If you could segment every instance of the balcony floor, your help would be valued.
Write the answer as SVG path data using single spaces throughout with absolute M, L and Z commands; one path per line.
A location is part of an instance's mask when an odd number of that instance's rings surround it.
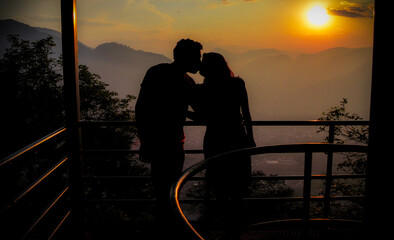
M 257 229 L 255 228 L 243 231 L 241 234 L 227 233 L 223 230 L 216 228 L 200 232 L 205 240 L 333 240 L 361 240 L 365 239 L 365 232 L 362 226 L 342 227 L 335 226 L 333 227 L 316 227 L 312 228 L 307 231 L 297 228 L 293 228 L 289 225 L 280 229 L 277 227 L 264 227 L 264 229 Z M 125 239 L 144 240 L 171 239 L 167 237 L 162 237 L 167 235 L 164 231 L 155 225 L 150 224 L 137 226 L 133 224 L 102 224 L 88 227 L 84 238 L 88 240 L 105 239 L 112 239 L 121 240 Z M 186 239 L 194 240 L 195 238 L 187 237 Z

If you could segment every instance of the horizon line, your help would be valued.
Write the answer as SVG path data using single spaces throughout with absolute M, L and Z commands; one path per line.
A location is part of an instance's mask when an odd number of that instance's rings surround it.
M 330 47 L 323 50 L 311 51 L 296 51 L 284 49 L 281 49 L 273 47 L 249 48 L 245 48 L 247 50 L 227 50 L 233 48 L 244 48 L 238 46 L 217 46 L 210 48 L 208 52 L 213 51 L 217 49 L 225 51 L 231 54 L 244 54 L 249 52 L 265 50 L 274 50 L 283 52 L 293 54 L 297 56 L 305 54 L 315 54 L 324 52 L 333 49 L 343 48 L 348 49 L 354 49 L 373 48 L 373 45 L 369 46 L 359 47 L 350 47 L 342 46 Z M 168 58 L 172 59 L 172 56 L 170 57 L 163 53 L 156 52 L 148 50 L 141 49 L 137 49 L 132 47 L 127 43 L 117 42 L 116 40 L 112 41 L 103 42 L 94 46 L 89 45 L 85 43 L 78 39 L 78 42 L 93 50 L 100 46 L 105 44 L 114 43 L 131 49 L 136 51 L 140 51 L 152 53 L 162 55 Z M 57 32 L 57 33 L 61 34 L 61 31 L 45 27 L 35 26 L 30 25 L 21 21 L 16 20 L 12 18 L 6 18 L 4 19 L 0 19 L 0 21 L 5 21 L 10 20 L 18 23 L 23 24 L 36 29 L 39 28 Z

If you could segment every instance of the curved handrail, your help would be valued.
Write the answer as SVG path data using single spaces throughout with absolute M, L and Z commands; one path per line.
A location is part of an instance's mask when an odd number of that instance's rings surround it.
M 213 162 L 221 161 L 234 154 L 241 154 L 239 153 L 254 155 L 260 154 L 275 153 L 286 153 L 329 152 L 368 152 L 368 146 L 362 145 L 345 145 L 325 143 L 304 143 L 302 144 L 298 144 L 278 145 L 247 148 L 237 150 L 228 152 L 214 156 L 192 166 L 183 172 L 182 176 L 178 180 L 173 186 L 170 194 L 171 202 L 174 208 L 175 214 L 179 216 L 183 221 L 192 231 L 200 240 L 204 240 L 204 238 L 198 233 L 187 219 L 182 210 L 180 206 L 179 197 L 180 190 L 187 180 L 194 176 L 197 173 L 204 169 Z

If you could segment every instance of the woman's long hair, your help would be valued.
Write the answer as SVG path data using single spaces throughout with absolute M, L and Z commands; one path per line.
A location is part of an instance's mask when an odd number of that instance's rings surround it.
M 206 79 L 214 78 L 223 79 L 233 78 L 234 76 L 225 59 L 221 54 L 213 52 L 209 52 L 211 53 L 204 53 L 203 56 L 203 60 L 200 72 Z

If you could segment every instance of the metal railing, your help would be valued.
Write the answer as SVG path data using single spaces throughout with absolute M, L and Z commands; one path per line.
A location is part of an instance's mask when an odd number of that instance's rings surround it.
M 314 120 L 310 121 L 252 121 L 253 127 L 289 126 L 293 127 L 300 126 L 313 126 L 318 127 L 327 126 L 326 133 L 327 138 L 324 140 L 333 143 L 336 138 L 337 127 L 344 126 L 362 126 L 369 125 L 369 121 L 327 121 Z M 366 178 L 364 174 L 355 175 L 351 176 L 347 175 L 332 175 L 333 156 L 333 152 L 327 152 L 327 168 L 328 172 L 324 175 L 315 175 L 311 176 L 312 180 L 318 179 L 323 180 L 329 179 L 325 187 L 324 197 L 311 197 L 312 202 L 319 202 L 323 205 L 324 217 L 328 217 L 331 201 L 344 200 L 356 201 L 363 198 L 355 196 L 336 196 L 334 197 L 330 195 L 332 180 L 341 178 L 346 179 L 354 178 L 355 179 L 361 179 Z M 149 204 L 154 203 L 154 198 L 140 198 L 136 199 L 130 198 L 108 198 L 100 199 L 87 199 L 86 203 L 95 204 L 114 204 L 115 206 L 119 204 L 127 204 L 141 206 L 149 206 Z M 93 128 L 98 128 L 102 127 L 106 129 L 109 127 L 118 128 L 125 127 L 131 127 L 135 126 L 135 122 L 124 122 L 118 121 L 114 122 L 108 121 L 98 121 L 94 122 L 79 122 L 82 129 L 86 127 Z M 111 154 L 138 154 L 139 150 L 125 149 L 85 149 L 80 152 L 85 156 Z M 128 180 L 145 181 L 150 181 L 150 176 L 91 176 L 83 178 L 84 180 L 111 181 L 124 181 Z M 264 201 L 269 203 L 298 202 L 303 202 L 303 196 L 301 197 L 284 197 L 262 198 L 250 198 L 244 200 L 254 204 Z M 252 181 L 267 180 L 303 180 L 305 176 L 300 176 L 252 176 Z M 180 199 L 180 203 L 185 204 L 192 204 L 191 207 L 207 203 L 204 198 L 194 198 Z M 205 152 L 201 149 L 186 149 L 185 154 L 202 154 Z M 184 126 L 206 126 L 201 122 L 186 122 Z M 192 181 L 205 181 L 205 176 L 193 176 Z M 322 141 L 325 137 L 323 134 Z
M 39 188 L 42 183 L 68 161 L 68 156 L 62 157 L 43 174 L 31 183 L 23 190 L 4 205 L 0 206 L 0 222 L 5 224 L 12 213 L 12 209 L 19 207 L 18 203 L 32 192 Z M 369 121 L 253 121 L 254 126 L 329 126 L 329 142 L 334 141 L 334 130 L 336 126 L 363 125 L 368 125 Z M 37 147 L 43 145 L 57 136 L 63 135 L 67 129 L 61 128 L 12 154 L 0 160 L 0 170 L 6 167 L 25 155 L 26 153 L 35 151 Z M 21 238 L 28 238 L 41 221 L 42 223 L 48 214 L 61 199 L 65 199 L 65 195 L 69 197 L 69 187 L 67 186 L 58 193 L 54 194 L 54 197 L 37 217 L 31 216 L 31 225 L 24 230 L 19 231 Z M 109 121 L 86 122 L 82 121 L 79 124 L 79 128 L 110 126 L 116 127 L 135 126 L 135 122 Z M 139 150 L 123 149 L 81 149 L 80 155 L 100 154 L 104 153 L 109 154 L 119 153 L 124 154 L 138 154 Z M 100 203 L 117 202 L 134 204 L 145 203 L 152 203 L 155 199 L 83 199 L 87 203 L 91 202 Z M 150 176 L 89 176 L 90 179 L 120 179 L 118 180 L 130 179 L 149 180 Z M 50 240 L 62 225 L 68 220 L 71 212 L 71 207 L 60 218 L 50 234 L 48 234 Z M 350 176 L 332 176 L 328 171 L 326 176 L 311 176 L 311 179 L 324 179 L 345 178 Z M 305 176 L 277 176 L 269 178 L 278 180 L 289 179 L 304 179 Z M 185 154 L 203 154 L 203 149 L 186 149 Z M 199 122 L 186 122 L 184 126 L 204 126 L 204 124 Z M 330 196 L 326 196 L 315 200 L 324 200 L 326 205 L 330 203 Z M 328 152 L 328 157 L 327 166 L 332 165 L 332 152 Z M 263 179 L 267 179 L 268 177 L 259 176 L 254 178 Z M 87 178 L 81 178 L 81 186 Z M 194 200 L 184 200 L 186 201 L 195 202 L 200 200 L 196 199 Z M 362 178 L 366 176 L 352 176 Z M 278 202 L 282 199 L 276 199 Z M 300 200 L 296 198 L 292 200 Z M 2 225 L 7 227 L 7 224 Z
M 326 168 L 326 175 L 312 175 L 312 154 L 320 152 L 328 153 L 339 152 L 356 152 L 367 153 L 369 147 L 360 145 L 344 145 L 332 144 L 310 143 L 308 144 L 296 144 L 248 148 L 225 153 L 205 160 L 191 167 L 185 171 L 178 181 L 173 187 L 171 191 L 171 200 L 174 206 L 175 211 L 189 228 L 199 239 L 204 240 L 204 238 L 193 226 L 187 218 L 180 204 L 180 192 L 182 188 L 188 180 L 192 180 L 193 176 L 206 169 L 210 164 L 214 163 L 223 162 L 225 165 L 225 160 L 234 155 L 246 154 L 250 155 L 254 155 L 274 153 L 305 153 L 304 168 L 304 175 L 295 177 L 285 176 L 280 177 L 280 179 L 291 180 L 297 179 L 299 180 L 303 180 L 303 194 L 302 198 L 286 197 L 279 200 L 291 201 L 292 200 L 302 201 L 302 219 L 296 219 L 304 222 L 311 220 L 310 213 L 311 205 L 311 201 L 325 201 L 324 208 L 330 209 L 330 201 L 347 199 L 364 198 L 363 196 L 351 197 L 337 197 L 331 195 L 331 188 L 327 189 L 326 190 L 324 197 L 319 197 L 311 196 L 311 187 L 313 179 L 321 179 L 325 180 L 326 184 L 330 186 L 333 179 L 345 178 L 364 178 L 367 176 L 358 174 L 342 175 L 332 175 L 332 168 Z M 262 178 L 266 180 L 278 179 L 278 177 L 267 176 L 267 177 Z M 287 219 L 284 221 L 295 221 L 295 219 Z M 274 201 L 278 201 L 279 199 L 274 199 Z
M 256 126 L 328 126 L 328 143 L 333 143 L 335 138 L 335 128 L 339 126 L 364 126 L 369 124 L 369 121 L 332 121 L 311 120 L 307 121 L 253 121 L 251 125 Z M 79 124 L 82 129 L 88 127 L 100 127 L 107 126 L 116 127 L 135 126 L 136 122 L 112 121 L 81 121 Z M 112 154 L 138 154 L 140 150 L 120 149 L 81 149 L 81 155 Z M 144 179 L 148 181 L 151 178 L 148 176 L 90 176 L 83 179 L 117 179 L 121 180 L 130 179 Z M 90 199 L 91 202 L 142 202 L 152 202 L 152 199 L 101 199 Z M 327 152 L 327 178 L 331 178 L 332 176 L 333 152 Z M 205 152 L 201 149 L 186 149 L 184 154 L 202 154 Z M 204 122 L 186 121 L 184 126 L 205 126 Z M 302 176 L 288 176 L 285 178 L 294 179 L 292 180 L 302 179 Z M 326 185 L 326 193 L 329 193 L 329 189 L 331 189 L 331 180 Z M 263 180 L 265 177 L 255 176 L 251 178 Z M 270 179 L 282 180 L 286 177 L 274 177 Z M 325 196 L 325 205 L 328 205 L 329 196 Z M 197 202 L 202 201 L 197 199 L 195 200 L 184 200 L 182 201 Z M 324 216 L 328 216 L 328 212 L 324 212 Z M 346 178 L 346 176 L 342 174 L 341 178 Z M 363 174 L 358 177 L 365 177 Z M 315 179 L 319 178 L 318 176 L 314 176 Z M 195 177 L 195 179 L 201 178 L 201 177 Z
M 328 143 L 334 143 L 335 131 L 335 127 L 340 126 L 360 126 L 369 125 L 369 121 L 332 121 L 310 120 L 305 121 L 252 121 L 253 126 L 329 126 L 328 135 Z M 117 127 L 132 126 L 136 126 L 136 122 L 114 121 L 81 121 L 79 124 L 81 128 L 88 127 L 95 127 L 108 126 Z M 83 149 L 81 153 L 84 154 L 107 153 L 114 153 L 137 154 L 140 152 L 137 150 L 123 149 Z M 184 126 L 205 126 L 204 122 L 192 121 L 186 121 Z M 202 154 L 204 153 L 202 149 L 186 149 L 184 154 Z
M 34 209 L 39 201 L 45 201 L 45 199 L 34 199 L 34 202 L 25 202 L 24 200 L 43 185 L 60 167 L 64 166 L 68 159 L 68 156 L 63 156 L 59 160 L 40 176 L 29 184 L 20 192 L 14 196 L 5 196 L 8 194 L 3 191 L 2 202 L 0 212 L 0 223 L 2 229 L 0 238 L 5 239 L 29 239 L 39 224 L 45 221 L 45 220 L 61 201 L 65 200 L 69 190 L 69 186 L 65 186 L 60 192 L 53 194 L 53 199 L 46 203 L 39 203 L 40 206 L 44 205 L 44 207 L 40 209 L 35 209 L 35 213 L 41 211 L 38 215 L 32 216 L 26 216 L 26 209 Z M 0 170 L 8 171 L 6 168 L 13 164 L 17 164 L 16 162 L 25 156 L 37 150 L 38 147 L 44 145 L 48 142 L 52 141 L 56 136 L 62 136 L 67 129 L 63 127 L 43 137 L 10 155 L 0 160 Z M 71 211 L 70 209 L 66 209 L 64 214 L 57 223 L 53 223 L 53 229 L 46 227 L 45 230 L 49 232 L 45 233 L 47 239 L 51 239 L 69 216 Z M 20 226 L 22 221 L 27 220 L 31 221 L 23 227 Z M 20 171 L 22 169 L 15 169 Z M 7 184 L 12 184 L 8 182 Z

